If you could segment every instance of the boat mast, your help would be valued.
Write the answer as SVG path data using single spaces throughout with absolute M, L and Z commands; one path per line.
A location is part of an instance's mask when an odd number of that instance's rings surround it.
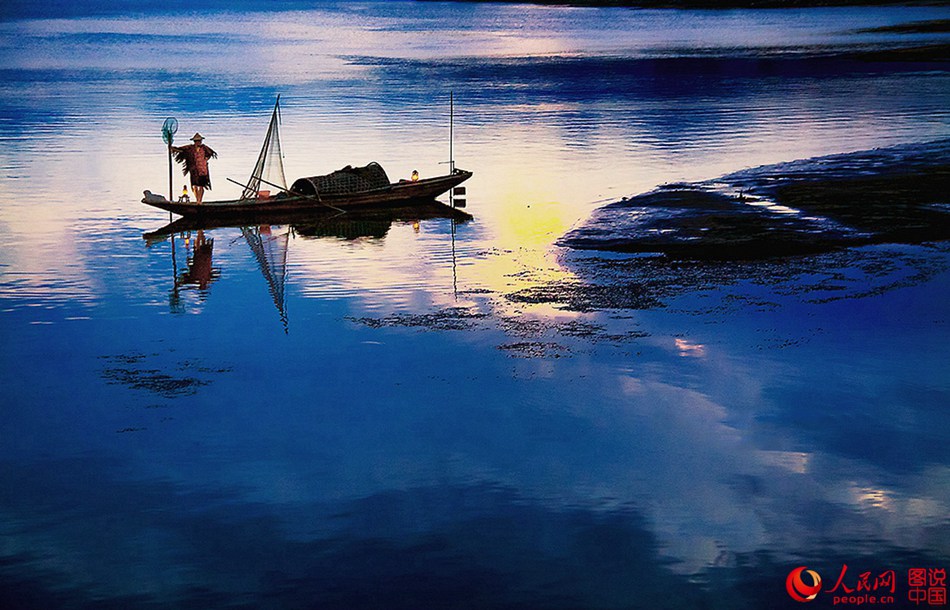
M 455 170 L 453 144 L 454 146 L 454 91 L 450 91 L 450 157 L 449 161 L 450 167 L 450 174 L 454 174 Z

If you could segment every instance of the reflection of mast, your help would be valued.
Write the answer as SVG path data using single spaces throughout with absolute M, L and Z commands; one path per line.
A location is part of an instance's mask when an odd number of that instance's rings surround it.
M 450 219 L 451 227 L 451 247 L 452 259 L 453 281 L 453 292 L 455 300 L 458 301 L 457 280 L 457 273 L 456 250 L 455 238 L 456 234 L 456 219 Z
M 289 230 L 279 235 L 273 235 L 269 225 L 258 227 L 242 227 L 241 231 L 250 247 L 267 282 L 273 300 L 279 312 L 281 321 L 286 332 L 288 332 L 288 320 L 286 312 L 284 299 L 289 235 Z

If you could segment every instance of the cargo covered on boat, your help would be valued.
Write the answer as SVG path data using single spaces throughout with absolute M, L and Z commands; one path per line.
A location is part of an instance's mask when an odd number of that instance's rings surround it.
M 390 181 L 384 169 L 375 161 L 363 167 L 356 167 L 348 166 L 326 175 L 301 178 L 295 181 L 291 187 L 292 192 L 310 196 L 325 195 L 329 196 L 351 194 L 379 189 L 384 189 L 390 186 Z

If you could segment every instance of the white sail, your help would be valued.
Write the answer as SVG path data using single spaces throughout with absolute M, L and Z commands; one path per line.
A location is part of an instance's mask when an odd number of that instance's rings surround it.
M 240 199 L 252 199 L 257 198 L 260 191 L 269 191 L 280 190 L 271 185 L 276 185 L 284 190 L 288 189 L 284 172 L 279 134 L 280 117 L 279 106 L 280 97 L 278 95 L 260 154 Z

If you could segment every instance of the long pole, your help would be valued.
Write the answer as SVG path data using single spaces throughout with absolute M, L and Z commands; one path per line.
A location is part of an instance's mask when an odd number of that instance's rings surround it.
M 172 150 L 172 146 L 170 143 L 168 146 L 169 178 L 169 202 L 173 201 L 173 173 Z
M 169 173 L 169 202 L 173 201 L 173 170 L 172 153 L 172 149 L 171 138 L 169 138 L 168 151 Z M 169 221 L 173 220 L 172 219 L 172 214 L 169 210 Z

